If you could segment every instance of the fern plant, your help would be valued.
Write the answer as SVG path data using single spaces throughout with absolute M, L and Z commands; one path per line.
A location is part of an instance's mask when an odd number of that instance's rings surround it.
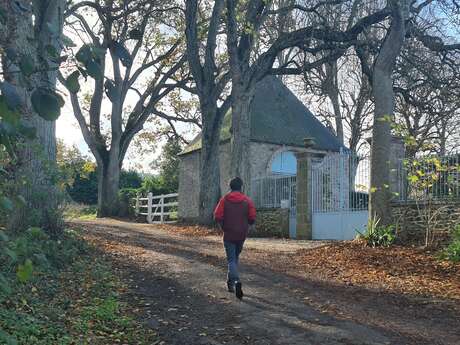
M 362 239 L 370 246 L 375 247 L 380 246 L 387 247 L 393 244 L 396 238 L 395 229 L 394 225 L 383 226 L 379 225 L 380 219 L 373 217 L 368 221 L 366 229 L 363 233 L 358 230 L 356 230 L 358 233 L 358 238 Z

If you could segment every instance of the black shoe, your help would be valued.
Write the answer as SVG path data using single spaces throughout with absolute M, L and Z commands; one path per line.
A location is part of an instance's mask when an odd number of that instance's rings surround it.
M 230 282 L 227 282 L 228 292 L 234 293 L 235 291 L 234 287 L 234 283 Z
M 237 282 L 235 286 L 236 290 L 236 297 L 241 300 L 243 297 L 242 285 L 241 282 Z

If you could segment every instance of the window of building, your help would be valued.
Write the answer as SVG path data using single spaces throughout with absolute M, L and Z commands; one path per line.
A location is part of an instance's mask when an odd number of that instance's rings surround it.
M 287 151 L 282 151 L 284 152 L 277 153 L 272 161 L 271 166 L 271 171 L 273 174 L 288 175 L 296 175 L 297 169 L 297 163 L 296 158 L 293 152 Z

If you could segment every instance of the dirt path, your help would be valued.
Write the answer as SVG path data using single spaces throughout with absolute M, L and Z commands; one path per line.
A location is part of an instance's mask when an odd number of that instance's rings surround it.
M 220 239 L 216 237 L 193 237 L 173 233 L 160 227 L 109 220 L 74 223 L 86 230 L 86 235 L 104 251 L 110 254 L 115 263 L 131 280 L 133 291 L 132 301 L 144 300 L 139 306 L 142 316 L 151 327 L 157 329 L 165 344 L 195 345 L 246 344 L 256 345 L 287 344 L 291 345 L 328 344 L 460 344 L 460 310 L 449 302 L 427 300 L 356 287 L 315 281 L 307 276 L 302 278 L 289 276 L 272 271 L 264 258 L 276 261 L 276 255 L 320 245 L 322 243 L 260 240 L 249 241 L 242 257 L 242 273 L 245 297 L 242 303 L 225 290 L 225 263 Z

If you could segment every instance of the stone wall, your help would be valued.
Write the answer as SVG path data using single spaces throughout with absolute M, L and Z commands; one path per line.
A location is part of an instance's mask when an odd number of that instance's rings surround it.
M 179 175 L 179 195 L 178 199 L 179 205 L 178 207 L 179 211 L 178 215 L 180 219 L 193 222 L 198 218 L 199 193 L 200 183 L 201 183 L 199 174 L 200 160 L 200 151 L 194 151 L 180 156 Z M 230 177 L 229 172 L 230 171 L 231 151 L 230 142 L 221 144 L 220 149 L 220 164 L 221 190 L 223 194 L 227 193 L 229 189 L 228 185 Z
M 229 141 L 220 145 L 220 157 L 219 155 L 220 163 L 220 178 L 221 190 L 222 194 L 226 194 L 229 190 L 229 182 L 231 178 L 230 174 L 231 156 L 231 145 Z
M 302 152 L 306 152 L 308 150 L 306 148 L 296 147 L 292 146 L 280 145 L 265 143 L 255 142 L 251 142 L 250 145 L 251 168 L 250 171 L 252 179 L 262 178 L 266 176 L 271 174 L 271 164 L 273 160 L 277 153 L 285 151 L 290 151 L 294 153 Z
M 250 170 L 251 178 L 254 179 L 263 177 L 267 176 L 270 172 L 270 163 L 275 153 L 279 150 L 285 148 L 279 145 L 267 144 L 263 143 L 251 142 L 250 147 L 250 162 L 251 166 Z
M 449 232 L 453 230 L 456 225 L 460 223 L 460 201 L 456 202 L 435 202 L 430 205 L 422 203 L 418 204 L 414 202 L 408 203 L 392 203 L 394 221 L 398 230 L 398 237 L 403 243 L 421 245 L 425 243 L 426 216 L 427 212 L 434 216 L 431 224 L 435 230 L 435 245 L 449 240 Z M 430 209 L 432 211 L 426 211 Z
M 200 182 L 199 174 L 200 158 L 200 151 L 194 151 L 180 156 L 179 177 L 179 195 L 178 199 L 179 205 L 179 218 L 188 221 L 195 221 L 198 216 L 199 190 Z M 285 151 L 290 151 L 295 153 L 306 152 L 307 148 L 303 148 L 256 142 L 250 142 L 250 173 L 252 179 L 264 177 L 271 174 L 271 162 L 278 152 Z M 220 167 L 221 189 L 222 194 L 228 193 L 229 189 L 228 183 L 230 179 L 231 149 L 231 144 L 228 140 L 220 145 Z M 247 193 L 250 188 L 250 183 L 246 180 L 244 190 Z
M 257 217 L 255 230 L 249 232 L 249 237 L 268 237 L 289 238 L 289 209 L 257 209 Z
M 178 207 L 179 213 L 179 218 L 189 221 L 195 221 L 198 217 L 199 192 L 200 180 L 199 176 L 200 156 L 200 152 L 194 152 L 180 156 L 179 173 Z

